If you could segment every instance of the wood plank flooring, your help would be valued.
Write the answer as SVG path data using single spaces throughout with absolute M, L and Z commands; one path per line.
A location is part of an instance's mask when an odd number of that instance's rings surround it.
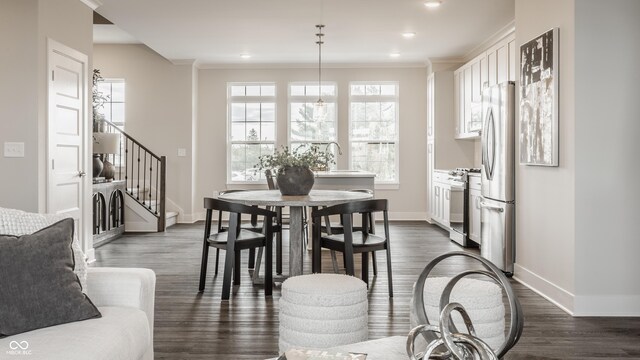
M 96 250 L 97 261 L 92 266 L 141 267 L 153 269 L 157 276 L 154 343 L 156 359 L 213 359 L 220 360 L 265 359 L 278 353 L 278 304 L 280 289 L 276 286 L 272 297 L 264 298 L 263 287 L 251 285 L 246 267 L 247 257 L 243 256 L 242 284 L 234 288 L 230 302 L 220 301 L 224 259 L 222 255 L 219 276 L 213 277 L 215 251 L 211 251 L 206 290 L 201 294 L 197 293 L 203 230 L 203 223 L 190 225 L 177 225 L 170 228 L 165 233 L 129 234 Z M 525 326 L 521 341 L 507 354 L 506 359 L 640 359 L 640 318 L 573 318 L 524 286 L 513 281 L 513 286 L 524 308 Z M 387 292 L 387 278 L 384 252 L 378 252 L 379 275 L 371 281 L 369 300 L 369 339 L 408 334 L 409 328 L 409 303 L 413 284 L 426 264 L 438 255 L 462 249 L 449 240 L 445 231 L 424 222 L 396 222 L 391 225 L 391 245 L 393 272 L 394 298 L 390 299 Z M 441 264 L 433 274 L 450 275 L 473 266 L 467 259 L 459 259 Z M 331 271 L 329 251 L 323 254 L 323 270 Z M 311 253 L 305 255 L 304 273 L 310 273 Z M 286 270 L 288 250 L 285 244 L 284 258 Z

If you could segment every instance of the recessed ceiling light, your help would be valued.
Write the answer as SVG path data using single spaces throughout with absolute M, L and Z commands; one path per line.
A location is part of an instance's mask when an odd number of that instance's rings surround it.
M 424 2 L 424 5 L 429 8 L 435 8 L 439 7 L 442 3 L 442 1 L 432 0 Z
M 412 38 L 416 36 L 416 33 L 414 32 L 406 32 L 402 33 L 402 35 L 404 38 Z
M 400 57 L 401 54 L 398 52 L 393 52 L 389 54 L 390 57 L 395 58 Z
M 243 59 L 250 59 L 251 57 L 251 55 L 249 54 L 244 53 L 239 56 Z

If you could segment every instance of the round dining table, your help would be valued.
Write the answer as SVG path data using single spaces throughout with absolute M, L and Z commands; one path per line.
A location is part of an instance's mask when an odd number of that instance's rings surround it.
M 303 208 L 306 206 L 312 207 L 325 206 L 330 206 L 355 201 L 365 200 L 373 198 L 372 194 L 368 193 L 338 190 L 312 190 L 308 195 L 294 196 L 282 195 L 279 190 L 251 190 L 226 193 L 217 197 L 221 200 L 247 205 L 268 206 L 290 206 L 289 240 L 290 242 L 289 249 L 289 276 L 303 275 L 303 256 L 302 235 L 304 227 L 303 222 Z

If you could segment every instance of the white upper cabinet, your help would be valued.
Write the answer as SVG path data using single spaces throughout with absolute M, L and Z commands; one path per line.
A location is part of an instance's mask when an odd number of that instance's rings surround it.
M 516 66 L 515 34 L 511 34 L 487 50 L 455 71 L 456 88 L 454 89 L 456 108 L 455 117 L 456 125 L 455 139 L 475 139 L 479 138 L 482 125 L 482 110 L 481 105 L 483 89 L 507 81 L 515 81 Z

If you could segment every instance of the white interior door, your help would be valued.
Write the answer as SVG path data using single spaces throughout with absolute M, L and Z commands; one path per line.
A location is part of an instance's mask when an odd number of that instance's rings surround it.
M 89 215 L 89 180 L 86 174 L 89 168 L 86 126 L 88 116 L 87 105 L 88 101 L 87 90 L 87 56 L 49 39 L 48 56 L 48 115 L 47 119 L 48 143 L 48 151 L 47 212 L 66 215 L 75 219 L 75 230 L 81 245 L 85 251 L 92 246 L 88 225 Z

